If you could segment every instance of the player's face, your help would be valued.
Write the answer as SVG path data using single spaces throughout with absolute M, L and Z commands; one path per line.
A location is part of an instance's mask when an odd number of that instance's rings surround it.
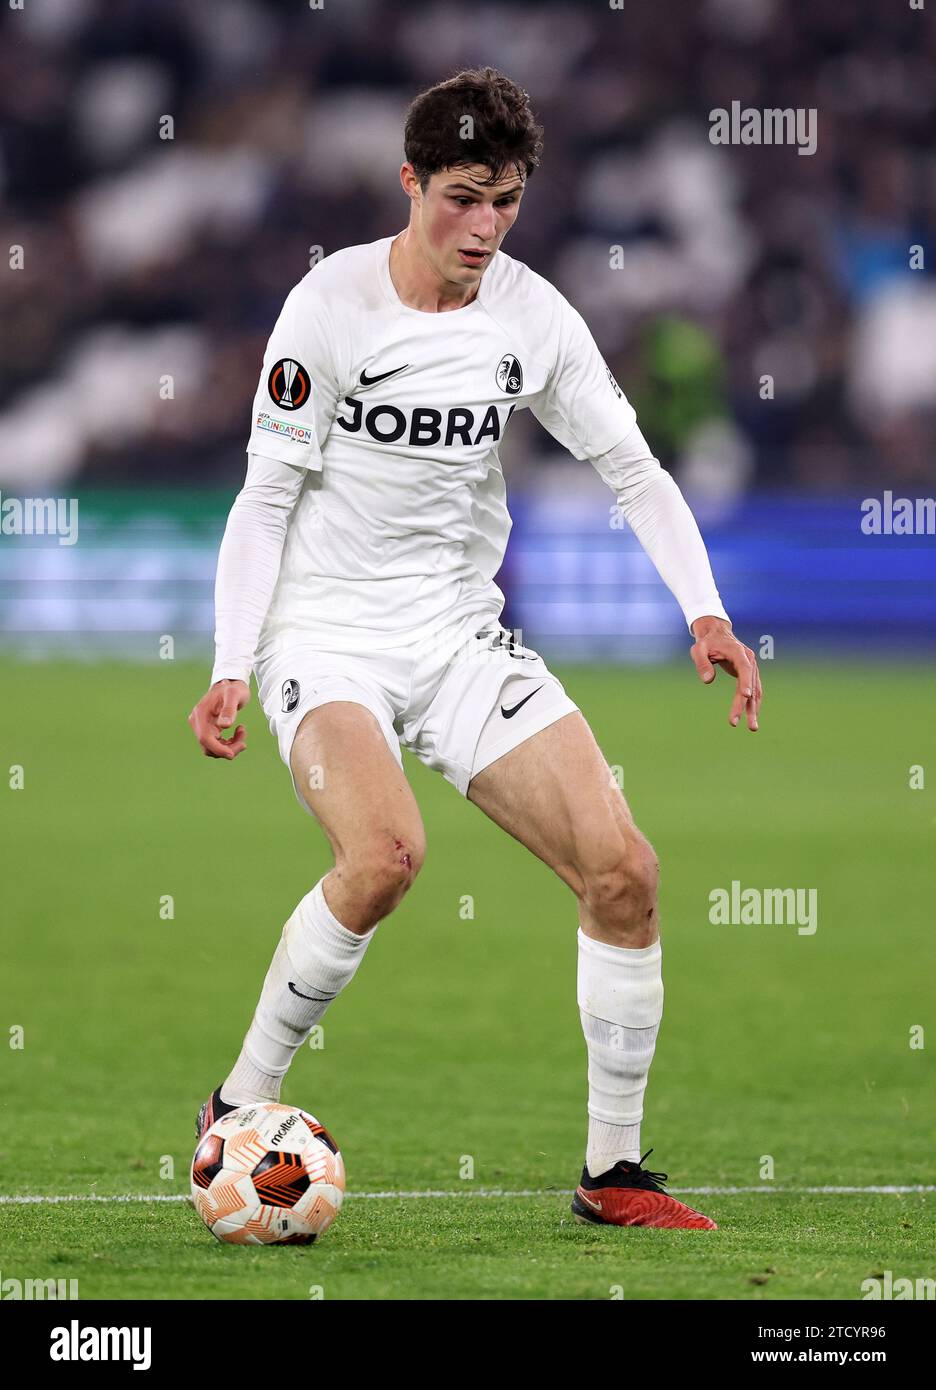
M 425 194 L 419 189 L 417 230 L 424 254 L 442 280 L 465 287 L 476 285 L 516 218 L 524 187 L 523 177 L 512 168 L 494 184 L 482 182 L 490 177 L 490 170 L 481 165 L 455 167 L 431 176 Z

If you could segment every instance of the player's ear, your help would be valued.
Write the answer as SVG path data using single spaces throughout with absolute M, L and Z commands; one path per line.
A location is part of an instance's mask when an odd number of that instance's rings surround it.
M 414 201 L 419 201 L 422 191 L 418 177 L 412 164 L 405 161 L 400 170 L 400 177 L 403 188 L 409 198 Z

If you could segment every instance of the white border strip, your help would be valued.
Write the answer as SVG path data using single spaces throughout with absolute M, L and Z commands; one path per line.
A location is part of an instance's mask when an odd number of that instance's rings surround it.
M 669 1189 L 672 1195 L 725 1196 L 757 1194 L 764 1195 L 898 1195 L 936 1192 L 936 1185 L 898 1185 L 793 1187 L 760 1185 L 753 1187 L 736 1186 L 720 1187 L 676 1187 Z M 345 1198 L 374 1200 L 486 1198 L 570 1197 L 575 1189 L 541 1189 L 509 1190 L 466 1187 L 458 1190 L 348 1192 Z M 188 1202 L 191 1198 L 185 1193 L 159 1194 L 128 1194 L 0 1195 L 0 1205 L 46 1205 L 74 1203 L 129 1204 Z

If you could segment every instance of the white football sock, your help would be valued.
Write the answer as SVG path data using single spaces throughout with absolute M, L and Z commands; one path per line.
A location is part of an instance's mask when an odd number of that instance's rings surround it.
M 662 955 L 660 940 L 645 948 L 629 949 L 602 943 L 588 936 L 579 927 L 577 997 L 588 1051 L 589 1119 L 586 1165 L 592 1178 L 601 1175 L 622 1159 L 637 1161 L 640 1156 L 640 1123 L 643 1111 L 643 1098 L 663 1010 Z
M 254 1017 L 235 1066 L 221 1088 L 222 1102 L 239 1105 L 264 1100 L 278 1100 L 283 1078 L 293 1058 L 336 995 L 350 982 L 377 927 L 360 936 L 340 924 L 327 905 L 321 881 L 304 897 L 286 923 L 268 971 Z

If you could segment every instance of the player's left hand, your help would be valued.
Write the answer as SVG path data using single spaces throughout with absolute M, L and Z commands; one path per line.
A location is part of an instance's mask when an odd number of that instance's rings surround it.
M 708 684 L 715 680 L 716 672 L 715 667 L 720 666 L 736 679 L 736 689 L 729 716 L 729 722 L 734 728 L 744 712 L 749 730 L 756 733 L 758 726 L 758 713 L 762 698 L 762 686 L 754 652 L 737 639 L 726 620 L 712 616 L 705 616 L 697 619 L 691 626 L 696 640 L 690 651 L 691 658 L 702 681 Z

